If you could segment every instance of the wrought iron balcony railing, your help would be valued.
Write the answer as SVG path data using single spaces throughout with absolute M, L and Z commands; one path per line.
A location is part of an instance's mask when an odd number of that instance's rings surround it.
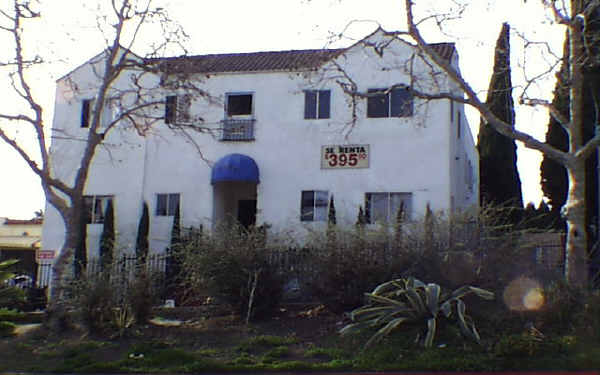
M 254 127 L 255 119 L 226 119 L 221 121 L 221 132 L 220 141 L 254 141 Z

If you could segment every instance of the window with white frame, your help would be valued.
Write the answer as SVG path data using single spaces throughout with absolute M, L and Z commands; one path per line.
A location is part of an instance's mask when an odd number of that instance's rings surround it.
M 105 223 L 104 222 L 106 211 L 109 201 L 111 202 L 114 196 L 108 195 L 93 195 L 89 196 L 83 196 L 84 201 L 85 219 L 86 223 L 91 224 Z
M 330 106 L 331 90 L 304 90 L 305 95 L 305 99 L 304 116 L 305 119 L 323 119 L 330 118 Z
M 166 124 L 189 124 L 192 119 L 190 111 L 191 107 L 191 95 L 170 95 L 165 98 L 165 114 L 164 119 Z
M 390 223 L 395 221 L 400 208 L 402 208 L 404 217 L 407 221 L 411 218 L 412 208 L 412 193 L 398 192 L 379 192 L 375 193 L 365 193 L 365 215 L 368 223 L 374 223 L 385 222 Z
M 329 194 L 328 191 L 313 190 L 309 191 L 301 191 L 301 221 L 327 221 L 327 216 Z
M 156 209 L 156 216 L 175 216 L 180 204 L 180 193 L 170 193 L 168 194 L 157 194 Z
M 396 87 L 392 89 L 384 88 L 368 89 L 367 106 L 367 117 L 372 118 L 401 117 L 409 117 L 413 115 L 413 96 L 408 87 Z

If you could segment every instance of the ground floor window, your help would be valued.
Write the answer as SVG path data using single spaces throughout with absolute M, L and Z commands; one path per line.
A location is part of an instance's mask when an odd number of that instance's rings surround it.
M 328 191 L 312 190 L 310 191 L 302 191 L 301 196 L 301 221 L 327 221 L 328 195 L 329 195 Z
M 93 195 L 91 196 L 84 196 L 84 201 L 85 219 L 88 224 L 104 223 L 105 213 L 106 215 L 106 209 L 109 201 L 112 201 L 113 197 L 109 195 Z
M 403 209 L 405 219 L 410 219 L 412 210 L 412 193 L 396 192 L 379 192 L 377 193 L 366 193 L 365 196 L 366 218 L 368 223 L 372 223 L 385 222 L 390 223 L 395 221 L 399 209 L 402 207 Z
M 168 194 L 157 194 L 156 216 L 175 216 L 178 207 L 180 203 L 180 193 L 170 193 Z

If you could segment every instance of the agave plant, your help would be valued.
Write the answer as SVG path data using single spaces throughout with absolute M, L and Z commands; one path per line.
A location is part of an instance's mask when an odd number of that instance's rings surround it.
M 352 311 L 350 316 L 354 323 L 347 325 L 339 331 L 343 335 L 359 331 L 363 329 L 380 327 L 376 333 L 365 343 L 365 348 L 381 339 L 400 326 L 408 324 L 423 323 L 426 327 L 426 333 L 421 343 L 426 347 L 431 347 L 435 337 L 439 316 L 455 320 L 464 336 L 468 337 L 479 343 L 480 337 L 472 319 L 465 314 L 466 306 L 462 298 L 471 293 L 488 300 L 494 299 L 494 294 L 486 290 L 471 286 L 463 286 L 450 293 L 442 293 L 440 285 L 433 283 L 426 284 L 414 278 L 410 277 L 405 279 L 397 279 L 379 285 L 370 293 L 365 293 L 368 304 Z

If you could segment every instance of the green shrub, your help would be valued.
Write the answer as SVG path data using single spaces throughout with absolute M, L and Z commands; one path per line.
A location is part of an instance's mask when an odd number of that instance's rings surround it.
M 4 321 L 19 322 L 23 320 L 25 316 L 25 314 L 15 309 L 4 308 L 0 308 L 0 321 Z
M 8 321 L 0 321 L 0 337 L 6 337 L 14 335 L 14 332 L 16 328 L 16 324 L 13 323 Z
M 20 289 L 16 287 L 7 285 L 5 281 L 9 280 L 15 276 L 11 271 L 11 268 L 19 261 L 14 259 L 13 259 L 0 262 L 0 307 L 8 307 L 13 308 L 19 306 L 25 302 L 25 293 Z
M 513 334 L 502 337 L 494 347 L 494 352 L 497 356 L 513 360 L 521 358 L 530 358 L 534 357 L 549 358 L 558 357 L 567 353 L 569 349 L 575 345 L 575 338 L 572 336 L 563 336 L 548 338 L 538 338 L 525 333 L 523 334 Z
M 536 312 L 536 320 L 540 321 L 544 326 L 546 331 L 561 333 L 570 333 L 578 325 L 580 325 L 585 318 L 586 304 L 589 308 L 588 299 L 593 296 L 586 290 L 580 287 L 568 285 L 564 280 L 557 280 L 545 288 L 543 291 L 545 302 L 540 310 Z
M 288 346 L 278 346 L 269 350 L 265 353 L 263 354 L 263 358 L 267 359 L 275 359 L 287 357 L 290 353 L 290 350 Z
M 195 355 L 184 350 L 175 348 L 168 348 L 156 350 L 150 353 L 145 353 L 144 364 L 155 367 L 159 367 L 163 368 L 176 365 L 180 365 L 189 364 L 193 363 L 196 359 Z

